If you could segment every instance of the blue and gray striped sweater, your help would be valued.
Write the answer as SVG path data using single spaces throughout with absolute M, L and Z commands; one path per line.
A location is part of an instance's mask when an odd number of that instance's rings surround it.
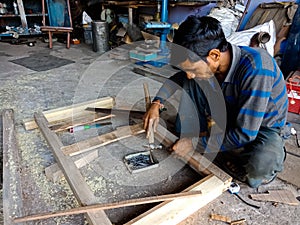
M 227 113 L 227 122 L 225 135 L 221 144 L 221 150 L 228 150 L 241 147 L 255 139 L 260 128 L 261 127 L 282 128 L 286 123 L 288 108 L 288 101 L 286 88 L 284 78 L 274 59 L 263 49 L 256 49 L 248 47 L 239 47 L 232 44 L 232 63 L 229 72 L 221 86 L 225 100 Z M 175 75 L 168 80 L 162 87 L 158 93 L 156 99 L 164 100 L 170 97 L 177 90 L 178 86 L 174 84 L 174 81 L 181 86 L 185 79 L 181 76 Z M 203 147 L 206 148 L 207 138 L 203 137 L 201 140 Z

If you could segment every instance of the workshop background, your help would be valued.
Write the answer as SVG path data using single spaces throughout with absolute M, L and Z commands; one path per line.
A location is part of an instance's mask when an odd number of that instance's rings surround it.
M 1 191 L 2 199 L 0 221 L 6 224 L 168 224 L 192 225 L 207 224 L 262 224 L 273 225 L 277 224 L 300 225 L 300 175 L 300 146 L 297 134 L 300 130 L 300 16 L 299 1 L 226 0 L 222 1 L 190 0 L 117 1 L 95 0 L 0 0 L 0 108 L 2 112 L 1 125 Z M 285 77 L 289 96 L 289 121 L 292 125 L 292 135 L 286 144 L 287 154 L 284 171 L 270 184 L 253 189 L 237 181 L 238 190 L 228 186 L 230 180 L 224 172 L 209 166 L 206 175 L 201 169 L 201 164 L 171 156 L 167 150 L 170 142 L 162 142 L 160 137 L 155 136 L 155 146 L 150 150 L 142 128 L 140 115 L 147 107 L 147 96 L 153 98 L 163 82 L 177 71 L 169 63 L 169 47 L 172 42 L 174 32 L 188 15 L 210 15 L 220 20 L 227 38 L 230 42 L 240 45 L 253 45 L 265 48 L 275 58 Z M 174 118 L 171 111 L 178 106 L 178 95 L 174 95 L 166 104 L 167 114 L 162 112 L 162 121 L 171 131 Z M 86 107 L 93 108 L 97 107 L 135 110 L 139 116 L 135 117 L 133 112 L 120 114 L 113 110 L 109 113 L 89 111 Z M 102 202 L 102 210 L 78 212 L 78 207 Z M 68 210 L 75 209 L 68 215 L 43 218 L 41 214 Z M 201 196 L 185 197 L 182 191 L 200 187 Z M 131 167 L 131 163 L 141 151 L 142 164 L 149 163 L 146 167 Z M 37 220 L 15 223 L 14 219 L 36 214 Z M 161 196 L 174 193 L 173 200 L 166 201 Z M 153 203 L 146 197 L 155 197 L 163 199 Z M 125 205 L 128 199 L 134 200 L 131 207 Z M 115 203 L 115 208 L 105 209 L 111 203 Z M 58 154 L 62 148 L 66 154 Z M 257 33 L 260 38 L 252 39 Z M 156 203 L 164 201 L 165 206 Z

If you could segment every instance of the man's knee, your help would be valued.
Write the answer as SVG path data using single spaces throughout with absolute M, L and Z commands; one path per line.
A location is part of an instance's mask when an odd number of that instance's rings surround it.
M 270 151 L 266 150 L 252 156 L 249 160 L 246 166 L 246 175 L 249 186 L 256 188 L 257 187 L 263 184 L 269 183 L 269 182 L 273 181 L 277 174 L 277 173 L 283 170 L 284 152 L 283 148 L 282 150 L 277 148 L 277 151 Z

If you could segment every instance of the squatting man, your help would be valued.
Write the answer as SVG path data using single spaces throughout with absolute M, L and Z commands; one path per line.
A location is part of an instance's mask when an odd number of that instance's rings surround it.
M 271 182 L 276 177 L 277 173 L 283 170 L 283 164 L 285 157 L 284 142 L 290 130 L 287 121 L 288 99 L 283 75 L 275 61 L 264 49 L 238 46 L 227 42 L 220 23 L 217 19 L 207 16 L 201 17 L 189 16 L 179 27 L 174 36 L 171 51 L 171 64 L 177 67 L 180 71 L 168 79 L 159 90 L 150 107 L 144 116 L 144 128 L 148 131 L 151 126 L 155 132 L 159 121 L 159 112 L 165 101 L 173 95 L 177 90 L 181 89 L 181 98 L 175 123 L 176 131 L 180 137 L 171 149 L 182 156 L 195 149 L 203 153 L 218 153 L 215 159 L 218 165 L 236 179 L 247 183 L 251 187 L 255 188 L 263 184 Z M 211 126 L 209 121 L 213 121 L 216 125 Z M 196 136 L 197 142 L 193 141 Z

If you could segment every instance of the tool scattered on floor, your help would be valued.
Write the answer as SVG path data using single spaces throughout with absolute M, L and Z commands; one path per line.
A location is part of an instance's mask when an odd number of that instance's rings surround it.
M 111 125 L 113 123 L 109 122 L 105 122 L 107 123 L 101 123 L 97 124 L 87 125 L 76 126 L 69 129 L 69 132 L 72 133 L 79 131 L 85 130 L 93 128 L 99 128 L 107 125 Z
M 157 144 L 152 143 L 154 144 L 149 144 L 143 145 L 144 148 L 154 150 L 155 149 L 159 149 L 160 150 L 164 147 L 160 144 L 156 145 Z
M 11 39 L 5 42 L 9 42 L 11 44 L 16 45 L 20 45 L 25 44 L 30 47 L 31 47 L 35 46 L 36 42 L 37 41 L 30 41 L 26 39 L 20 38 L 16 38 L 18 39 Z
M 238 194 L 240 190 L 240 186 L 236 183 L 235 182 L 231 182 L 230 186 L 228 190 L 231 194 L 233 194 L 237 197 L 243 202 L 248 205 L 255 208 L 259 209 L 260 207 L 256 205 L 254 205 L 250 203 L 245 200 Z
M 296 140 L 297 147 L 300 148 L 300 145 L 299 140 L 297 134 L 297 130 L 296 132 L 295 128 L 292 127 L 291 130 L 291 134 L 295 136 Z
M 152 151 L 155 147 L 154 141 L 154 133 L 153 126 L 148 126 L 148 132 L 147 130 L 148 139 L 149 153 L 151 162 L 153 163 L 154 162 L 153 157 Z M 149 84 L 145 83 L 143 85 L 145 97 L 145 101 L 146 111 L 151 107 L 151 99 L 149 90 L 148 85 Z
M 228 190 L 231 194 L 234 194 L 239 193 L 240 189 L 240 187 L 237 183 L 233 182 L 232 181 Z
M 71 41 L 71 43 L 75 45 L 80 44 L 80 40 L 76 38 L 73 38 Z

